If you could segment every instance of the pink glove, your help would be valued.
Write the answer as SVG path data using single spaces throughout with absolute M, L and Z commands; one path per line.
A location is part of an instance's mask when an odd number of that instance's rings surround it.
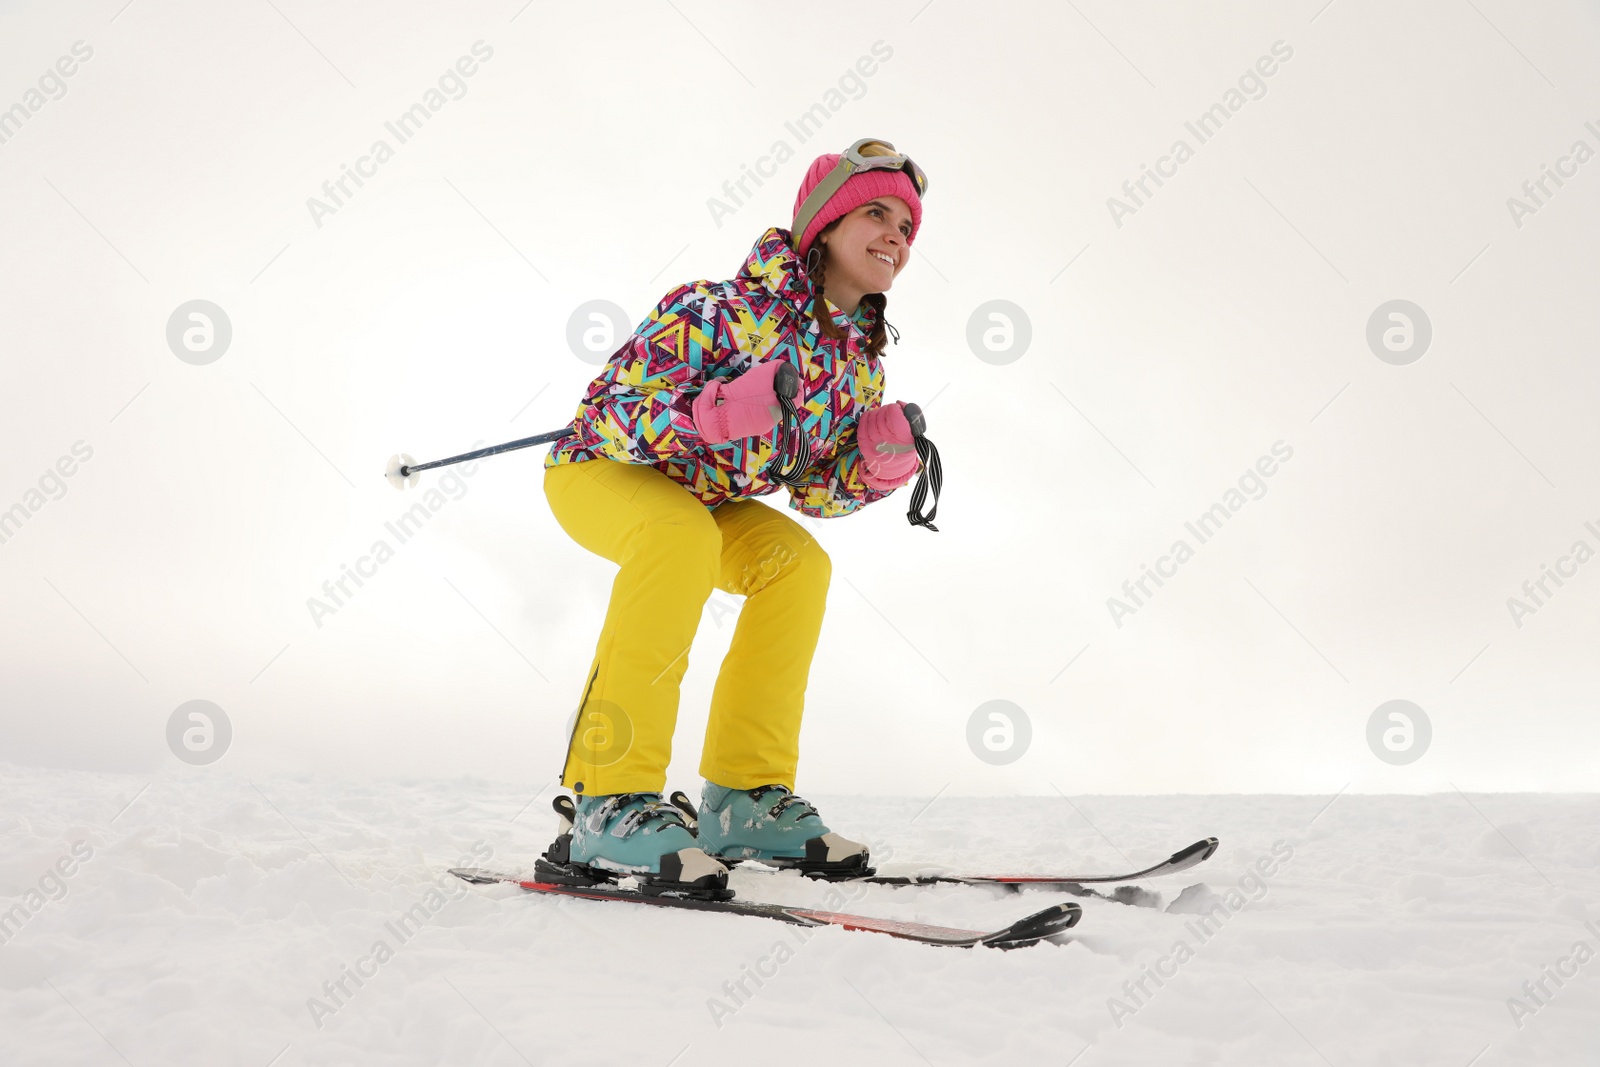
M 692 413 L 696 429 L 704 441 L 711 444 L 722 444 L 736 439 L 764 435 L 775 427 L 782 413 L 773 385 L 774 378 L 783 361 L 771 358 L 733 379 L 713 379 L 692 402 Z
M 872 488 L 879 491 L 888 491 L 903 485 L 916 475 L 920 468 L 920 461 L 915 449 L 913 434 L 903 411 L 904 403 L 898 401 L 868 411 L 859 420 L 857 434 L 863 465 L 862 478 Z

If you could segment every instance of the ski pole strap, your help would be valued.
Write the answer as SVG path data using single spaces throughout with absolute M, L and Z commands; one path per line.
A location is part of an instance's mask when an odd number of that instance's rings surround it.
M 913 491 L 907 517 L 912 526 L 923 526 L 934 532 L 939 532 L 931 521 L 936 515 L 938 499 L 942 486 L 942 468 L 936 447 L 925 437 L 926 419 L 918 404 L 904 403 L 903 411 L 913 438 L 913 442 L 922 463 L 922 472 Z M 933 508 L 925 515 L 920 513 L 931 482 L 934 500 Z
M 930 531 L 939 532 L 931 520 L 936 516 L 938 497 L 942 488 L 942 468 L 937 450 L 931 441 L 919 434 L 914 436 L 915 447 L 922 462 L 922 471 L 913 490 L 907 517 L 910 525 L 927 527 Z M 934 504 L 925 516 L 920 513 L 926 498 L 931 483 Z
M 778 451 L 768 464 L 768 471 L 774 480 L 793 487 L 800 487 L 803 483 L 802 473 L 809 469 L 813 456 L 809 443 L 805 439 L 801 424 L 801 417 L 794 404 L 794 398 L 799 392 L 799 376 L 792 364 L 785 362 L 774 376 L 774 387 L 782 412 L 779 423 Z
M 784 363 L 775 374 L 774 387 L 782 412 L 779 423 L 778 450 L 767 466 L 768 473 L 775 481 L 797 488 L 804 484 L 803 474 L 811 465 L 813 452 L 804 435 L 800 414 L 795 407 L 794 398 L 799 392 L 799 376 L 792 364 Z M 942 489 L 942 467 L 936 447 L 923 435 L 927 422 L 916 404 L 906 404 L 904 410 L 922 466 L 922 471 L 913 490 L 907 517 L 910 524 L 938 532 L 932 521 L 937 513 L 938 498 Z M 931 485 L 933 503 L 926 515 L 921 513 Z

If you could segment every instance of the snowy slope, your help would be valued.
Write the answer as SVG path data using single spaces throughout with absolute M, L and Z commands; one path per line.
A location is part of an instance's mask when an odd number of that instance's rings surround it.
M 182 774 L 152 779 L 7 767 L 0 788 L 0 897 L 9 906 L 0 957 L 0 1061 L 6 1064 L 329 1065 L 814 1062 L 817 1047 L 848 1050 L 841 1062 L 907 1063 L 1480 1065 L 1593 1063 L 1600 1024 L 1600 965 L 1573 946 L 1600 949 L 1600 799 L 1592 796 L 1213 796 L 902 800 L 814 797 L 833 826 L 868 837 L 888 867 L 914 859 L 958 869 L 1100 867 L 1146 862 L 1207 833 L 1224 841 L 1212 862 L 1160 886 L 1170 906 L 1185 886 L 1204 883 L 1167 912 L 1090 901 L 1070 943 L 1012 951 L 936 949 L 846 930 L 805 931 L 752 920 L 533 898 L 509 888 L 469 888 L 440 873 L 458 862 L 528 864 L 553 831 L 548 792 L 470 779 L 386 783 Z M 1056 899 L 1050 892 L 848 887 L 828 901 L 829 887 L 781 875 L 736 872 L 743 894 L 962 926 L 995 927 Z M 1548 967 L 1572 975 L 1533 996 L 1522 990 Z M 1203 928 L 1197 909 L 1218 904 Z

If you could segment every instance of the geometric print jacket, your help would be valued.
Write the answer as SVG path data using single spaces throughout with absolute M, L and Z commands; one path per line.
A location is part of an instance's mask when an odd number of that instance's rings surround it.
M 841 517 L 891 494 L 871 488 L 861 478 L 856 428 L 861 415 L 881 404 L 885 379 L 881 359 L 865 354 L 866 337 L 884 309 L 882 294 L 868 294 L 852 317 L 820 298 L 795 254 L 789 230 L 772 226 L 755 243 L 736 277 L 720 282 L 702 280 L 681 285 L 667 293 L 589 384 L 572 423 L 578 432 L 551 445 L 543 466 L 600 459 L 650 465 L 685 487 L 710 510 L 727 499 L 760 496 L 788 488 L 790 509 L 817 518 Z M 711 445 L 695 431 L 691 403 L 710 380 L 737 377 L 759 361 L 784 358 L 798 370 L 801 386 L 794 402 L 813 458 L 800 487 L 791 487 L 762 473 L 777 451 L 778 426 L 764 435 Z M 846 341 L 824 339 L 815 319 L 820 306 L 849 334 Z

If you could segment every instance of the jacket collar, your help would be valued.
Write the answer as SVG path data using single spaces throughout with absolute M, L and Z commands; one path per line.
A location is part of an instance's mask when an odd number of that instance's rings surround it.
M 847 314 L 818 296 L 814 285 L 793 249 L 791 231 L 778 227 L 770 227 L 754 244 L 739 273 L 739 277 L 759 282 L 776 297 L 790 305 L 806 319 L 812 319 L 823 307 L 827 308 L 835 324 L 842 330 L 852 326 L 865 337 L 871 332 L 881 314 L 882 294 L 867 294 L 854 314 Z

